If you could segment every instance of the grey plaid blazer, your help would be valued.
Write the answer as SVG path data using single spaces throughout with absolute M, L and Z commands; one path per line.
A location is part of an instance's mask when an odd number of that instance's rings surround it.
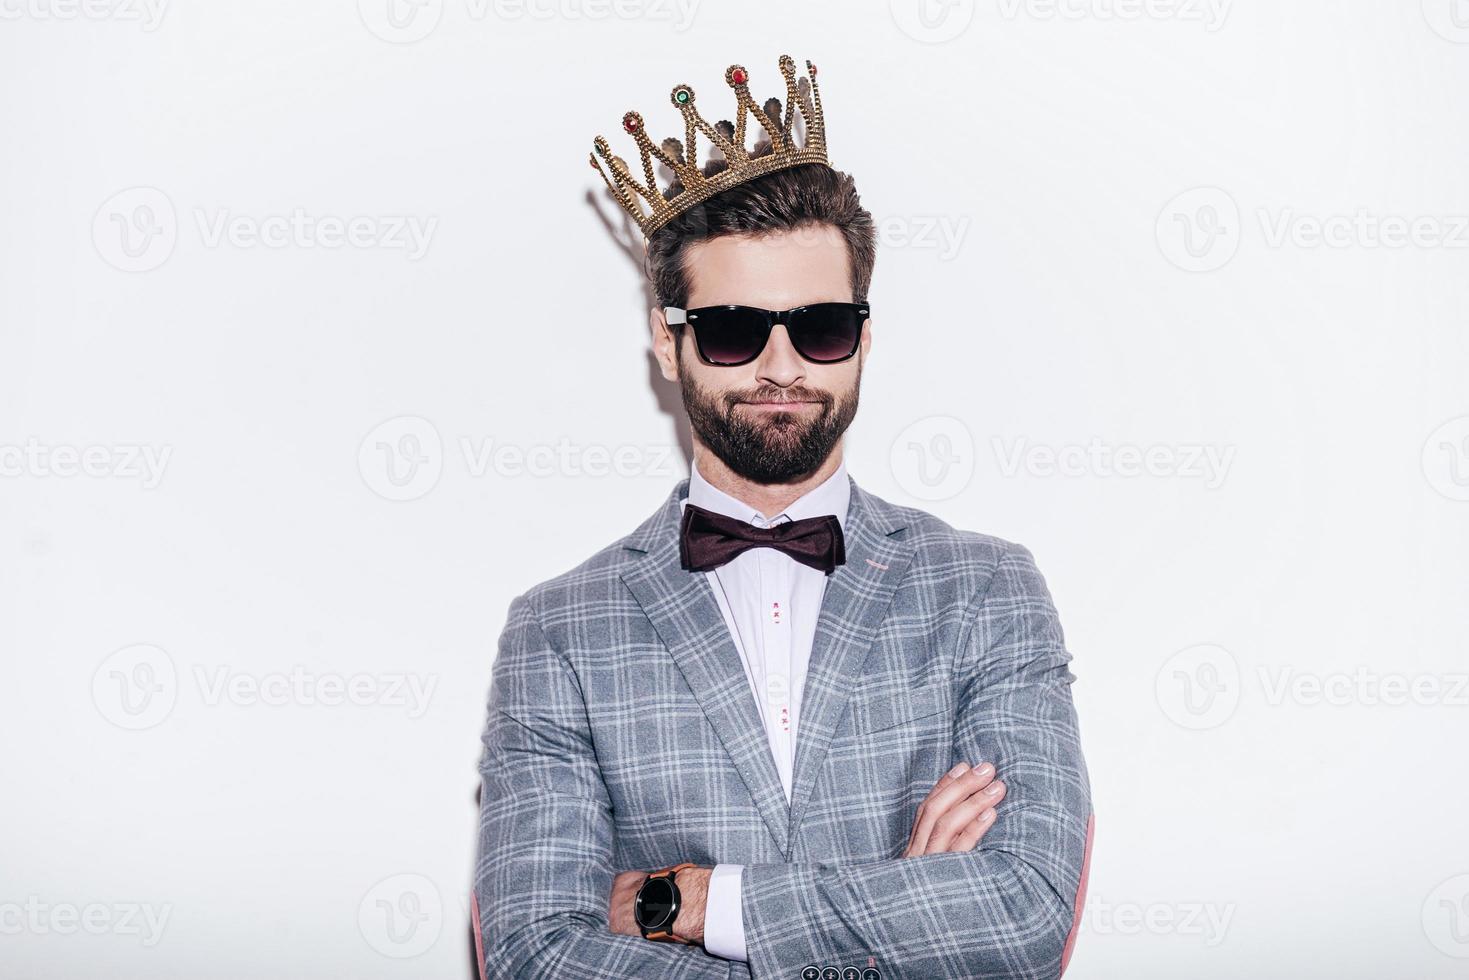
M 792 800 L 786 800 L 742 664 L 705 576 L 680 568 L 677 538 L 685 478 L 643 525 L 578 566 L 513 598 L 493 669 L 481 763 L 482 791 L 473 902 L 480 969 L 489 978 L 800 978 L 809 967 L 884 978 L 1057 978 L 1069 957 L 1084 896 L 1092 827 L 1090 795 L 1062 630 L 1045 582 L 1025 547 L 953 527 L 929 513 L 885 501 L 851 483 L 845 562 L 831 575 L 819 617 L 798 725 Z M 744 863 L 742 903 L 749 963 L 722 960 L 697 947 L 652 942 L 607 931 L 607 903 L 615 873 L 681 863 Z M 960 761 L 991 761 L 1009 788 L 995 824 L 974 851 L 902 858 L 919 803 L 943 774 Z

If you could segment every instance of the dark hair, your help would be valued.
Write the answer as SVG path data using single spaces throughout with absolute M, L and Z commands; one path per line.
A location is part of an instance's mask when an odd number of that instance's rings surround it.
M 730 235 L 758 235 L 822 224 L 834 226 L 846 240 L 854 302 L 867 301 L 876 252 L 876 230 L 871 214 L 863 208 L 852 177 L 821 163 L 798 165 L 746 181 L 684 211 L 652 235 L 646 250 L 645 270 L 660 306 L 686 307 L 691 281 L 685 265 L 686 251 L 696 243 Z

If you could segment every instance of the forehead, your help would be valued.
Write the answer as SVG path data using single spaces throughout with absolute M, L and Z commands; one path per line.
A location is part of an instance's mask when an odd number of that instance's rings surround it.
M 690 281 L 689 308 L 727 304 L 748 305 L 780 310 L 817 302 L 853 302 L 849 273 L 849 258 L 844 238 L 834 226 L 821 224 L 753 236 L 728 235 L 692 245 L 684 257 Z

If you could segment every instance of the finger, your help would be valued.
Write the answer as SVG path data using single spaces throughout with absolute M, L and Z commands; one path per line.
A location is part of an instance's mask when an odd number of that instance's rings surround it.
M 920 804 L 916 812 L 913 824 L 910 828 L 910 836 L 903 857 L 910 857 L 917 853 L 915 849 L 915 839 L 926 808 L 936 791 L 949 783 L 969 769 L 968 763 L 960 762 L 938 780 L 934 787 Z
M 913 849 L 915 855 L 931 852 L 929 842 L 935 822 L 957 802 L 966 798 L 989 783 L 995 776 L 993 765 L 987 763 L 973 769 L 967 768 L 946 781 L 941 779 L 925 800 L 915 821 Z
M 936 821 L 955 804 L 988 785 L 995 775 L 994 767 L 988 762 L 975 769 L 969 769 L 950 781 L 935 787 L 920 809 L 921 813 L 916 822 L 913 844 L 916 854 L 929 853 L 928 843 Z
M 986 810 L 978 817 L 967 825 L 956 837 L 948 848 L 949 852 L 964 852 L 972 850 L 983 836 L 994 824 L 996 817 L 996 811 L 993 807 Z
M 969 797 L 956 803 L 937 819 L 927 845 L 926 853 L 943 853 L 949 850 L 954 839 L 964 828 L 988 809 L 995 807 L 1004 798 L 1006 786 L 1000 779 L 993 779 L 989 784 Z
M 920 804 L 915 815 L 914 821 L 910 831 L 908 846 L 904 853 L 904 857 L 913 856 L 922 852 L 917 839 L 918 832 L 923 825 L 923 819 L 936 793 L 962 775 L 970 769 L 968 762 L 959 762 L 939 779 L 935 786 Z

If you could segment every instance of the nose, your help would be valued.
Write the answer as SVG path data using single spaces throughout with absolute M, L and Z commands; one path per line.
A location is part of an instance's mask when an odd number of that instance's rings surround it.
M 808 365 L 791 343 L 784 323 L 776 323 L 772 328 L 766 345 L 756 363 L 757 379 L 783 387 L 788 387 L 804 379 Z

